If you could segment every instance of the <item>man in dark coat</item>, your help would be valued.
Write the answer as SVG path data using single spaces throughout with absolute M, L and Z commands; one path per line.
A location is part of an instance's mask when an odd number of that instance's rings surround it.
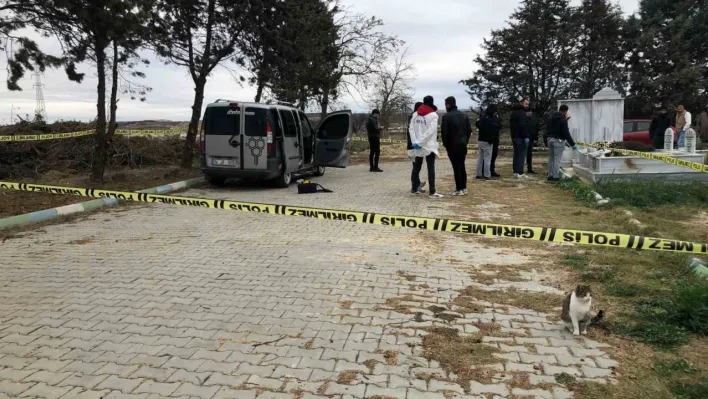
M 532 110 L 530 106 L 527 115 L 527 131 L 529 135 L 529 144 L 527 150 L 527 155 L 526 162 L 527 170 L 528 174 L 532 175 L 536 174 L 533 168 L 533 148 L 537 146 L 539 138 L 540 124 L 540 120 Z
M 524 171 L 524 165 L 527 154 L 527 150 L 530 140 L 528 130 L 528 117 L 527 112 L 529 108 L 529 100 L 524 98 L 517 104 L 512 107 L 512 111 L 510 119 L 510 127 L 513 149 L 513 172 L 515 178 L 526 178 Z
M 466 162 L 467 148 L 472 131 L 469 117 L 458 109 L 455 97 L 448 97 L 445 102 L 447 112 L 442 118 L 442 142 L 445 147 L 453 169 L 456 187 L 451 196 L 462 196 L 467 194 L 467 178 L 465 160 Z
M 668 115 L 668 112 L 666 107 L 660 104 L 656 105 L 656 113 L 650 124 L 649 131 L 653 147 L 656 149 L 664 149 L 665 136 L 666 130 L 671 127 L 671 121 Z
M 366 126 L 370 148 L 370 156 L 369 154 L 370 168 L 370 172 L 384 172 L 379 168 L 380 148 L 380 140 L 381 130 L 378 119 L 381 112 L 377 109 L 374 109 L 368 119 Z

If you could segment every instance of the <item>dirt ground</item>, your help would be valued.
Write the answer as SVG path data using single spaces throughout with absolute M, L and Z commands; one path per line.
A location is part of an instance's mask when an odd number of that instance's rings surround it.
M 107 173 L 104 184 L 101 188 L 118 190 L 133 191 L 140 190 L 189 179 L 201 176 L 201 172 L 197 169 L 190 169 L 186 170 L 174 167 L 152 167 L 143 169 L 129 169 L 114 171 Z M 89 200 L 89 198 L 50 194 L 22 192 L 7 190 L 0 190 L 0 218 L 3 218 L 76 203 Z M 98 187 L 89 182 L 89 174 L 68 174 L 52 171 L 37 179 L 26 179 L 22 182 L 29 183 L 76 187 Z

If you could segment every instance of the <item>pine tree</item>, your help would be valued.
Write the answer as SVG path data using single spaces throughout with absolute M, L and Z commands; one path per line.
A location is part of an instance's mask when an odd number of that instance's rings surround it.
M 638 16 L 629 19 L 628 25 L 634 34 L 629 65 L 631 73 L 630 98 L 628 98 L 628 114 L 648 114 L 652 104 L 662 102 L 670 106 L 683 103 L 689 111 L 702 109 L 708 101 L 708 30 L 708 4 L 703 0 L 641 0 Z

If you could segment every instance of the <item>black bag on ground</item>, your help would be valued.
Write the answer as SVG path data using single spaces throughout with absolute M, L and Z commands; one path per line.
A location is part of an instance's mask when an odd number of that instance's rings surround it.
M 298 190 L 298 194 L 312 194 L 320 192 L 327 193 L 332 193 L 332 191 L 327 189 L 316 183 L 306 182 L 298 183 L 297 186 Z

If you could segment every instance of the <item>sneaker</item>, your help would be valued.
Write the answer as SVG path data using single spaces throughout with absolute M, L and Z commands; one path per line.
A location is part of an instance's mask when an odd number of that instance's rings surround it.
M 465 190 L 462 190 L 463 195 L 467 195 L 468 194 L 468 190 L 467 189 L 463 189 Z
M 444 196 L 438 193 L 433 193 L 435 194 L 430 194 L 429 197 L 431 199 L 439 199 L 444 198 Z
M 450 196 L 461 196 L 463 195 L 461 190 L 459 191 L 455 191 L 451 193 L 450 192 Z
M 380 173 L 384 172 L 383 170 L 379 168 L 376 168 L 372 171 L 375 172 Z
M 514 173 L 514 177 L 515 179 L 519 179 L 523 178 L 524 175 L 522 174 Z

